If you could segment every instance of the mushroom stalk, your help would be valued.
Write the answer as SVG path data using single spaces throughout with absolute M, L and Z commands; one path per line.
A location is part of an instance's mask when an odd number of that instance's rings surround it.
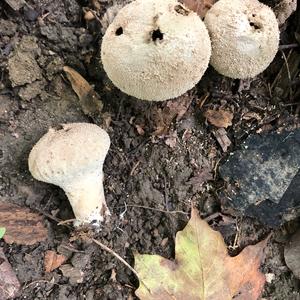
M 77 226 L 83 223 L 93 223 L 97 224 L 104 221 L 104 218 L 110 216 L 109 210 L 106 204 L 103 185 L 103 175 L 98 171 L 93 172 L 95 173 L 86 174 L 77 178 L 76 178 L 64 186 L 63 188 L 71 204 L 76 220 L 73 225 Z

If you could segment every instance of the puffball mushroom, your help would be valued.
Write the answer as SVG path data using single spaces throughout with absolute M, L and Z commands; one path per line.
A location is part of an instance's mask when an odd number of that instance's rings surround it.
M 269 7 L 256 0 L 218 0 L 207 13 L 204 21 L 210 35 L 212 46 L 211 64 L 220 74 L 237 79 L 244 79 L 254 77 L 266 69 L 274 58 L 278 50 L 279 40 L 279 29 L 275 14 Z
M 90 223 L 97 224 L 105 219 L 110 214 L 106 204 L 103 185 L 103 164 L 110 145 L 110 139 L 107 133 L 97 125 L 85 123 L 72 123 L 62 125 L 62 129 L 57 130 L 51 129 L 42 137 L 32 149 L 28 158 L 29 169 L 33 177 L 38 180 L 56 185 L 62 188 L 65 192 L 69 200 L 76 218 L 74 225 L 77 226 L 86 223 Z
M 103 38 L 101 48 L 101 57 L 104 69 L 114 85 L 124 92 L 137 98 L 152 101 L 161 101 L 177 97 L 189 90 L 200 80 L 208 66 L 211 50 L 209 35 L 203 22 L 197 14 L 191 11 L 175 0 L 137 0 L 123 7 L 108 28 Z

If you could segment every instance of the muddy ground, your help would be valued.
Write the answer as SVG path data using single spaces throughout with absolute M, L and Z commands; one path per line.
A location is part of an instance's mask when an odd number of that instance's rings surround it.
M 0 4 L 0 64 L 1 68 L 0 95 L 0 199 L 18 204 L 43 214 L 50 235 L 47 240 L 31 246 L 0 243 L 22 286 L 18 299 L 136 299 L 133 293 L 139 284 L 130 270 L 98 246 L 81 239 L 71 226 L 58 226 L 56 220 L 67 220 L 73 217 L 71 208 L 62 190 L 57 187 L 34 180 L 28 171 L 27 160 L 30 150 L 49 127 L 68 122 L 94 122 L 83 113 L 77 97 L 62 71 L 64 65 L 71 66 L 92 84 L 101 97 L 104 107 L 99 118 L 111 137 L 112 145 L 104 165 L 106 199 L 112 213 L 112 220 L 96 237 L 133 265 L 133 252 L 158 254 L 171 259 L 174 254 L 174 239 L 176 232 L 184 227 L 187 222 L 192 204 L 196 205 L 203 218 L 209 217 L 211 226 L 222 232 L 231 253 L 236 254 L 245 246 L 262 240 L 271 230 L 251 219 L 238 215 L 227 215 L 228 223 L 215 213 L 224 212 L 220 197 L 226 186 L 218 174 L 218 167 L 251 133 L 276 130 L 285 127 L 297 128 L 299 107 L 296 85 L 290 89 L 275 76 L 286 65 L 280 51 L 268 70 L 251 81 L 241 82 L 225 78 L 209 68 L 201 82 L 192 90 L 178 99 L 161 103 L 151 103 L 135 99 L 122 93 L 111 84 L 101 66 L 98 49 L 107 20 L 104 16 L 107 9 L 114 4 L 111 0 L 88 1 L 82 0 L 27 0 L 25 5 L 22 1 L 10 1 L 21 5 L 13 9 L 4 0 Z M 267 257 L 262 269 L 265 273 L 274 274 L 274 279 L 266 284 L 263 297 L 267 299 L 300 299 L 299 282 L 287 268 L 283 258 L 283 245 L 299 223 L 295 219 L 292 223 L 275 230 L 267 251 Z M 203 115 L 205 110 L 220 108 L 229 110 L 234 113 L 233 125 L 226 130 L 232 143 L 227 152 L 223 151 L 214 134 L 216 128 L 208 124 Z M 78 283 L 75 275 L 66 276 L 58 269 L 50 273 L 44 273 L 44 256 L 46 250 L 54 250 L 65 255 L 71 268 L 81 269 L 83 274 Z M 293 15 L 282 28 L 281 45 L 296 44 L 294 33 L 297 29 L 298 15 Z M 86 21 L 83 16 L 90 9 L 96 12 L 97 18 Z M 291 50 L 297 54 L 297 49 L 286 48 L 284 52 L 287 56 Z

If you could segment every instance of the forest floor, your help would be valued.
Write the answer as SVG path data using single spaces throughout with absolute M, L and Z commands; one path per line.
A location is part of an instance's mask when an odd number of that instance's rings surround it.
M 198 208 L 202 218 L 206 218 L 211 226 L 222 233 L 232 256 L 238 253 L 246 246 L 260 241 L 273 231 L 272 237 L 266 250 L 266 258 L 261 270 L 273 279 L 266 283 L 263 294 L 264 299 L 300 299 L 299 281 L 287 267 L 284 260 L 284 246 L 299 224 L 297 218 L 272 230 L 255 219 L 227 209 L 226 204 L 220 200 L 228 187 L 219 174 L 219 168 L 233 151 L 237 150 L 250 134 L 279 131 L 288 128 L 292 130 L 299 127 L 299 107 L 297 87 L 290 82 L 298 77 L 300 56 L 297 48 L 287 48 L 279 52 L 272 64 L 265 72 L 252 80 L 244 81 L 232 80 L 218 74 L 210 67 L 197 86 L 177 99 L 158 103 L 152 103 L 135 99 L 119 91 L 108 79 L 101 65 L 99 54 L 99 47 L 108 19 L 105 13 L 114 1 L 106 0 L 93 1 L 83 0 L 39 0 L 11 1 L 0 2 L 0 200 L 31 209 L 43 215 L 48 231 L 47 240 L 31 245 L 8 244 L 0 240 L 0 245 L 22 286 L 17 299 L 55 299 L 59 300 L 86 299 L 136 299 L 134 292 L 138 285 L 138 281 L 129 269 L 97 245 L 86 241 L 72 226 L 58 225 L 58 221 L 72 219 L 72 210 L 63 191 L 58 187 L 34 180 L 28 170 L 27 160 L 31 148 L 49 128 L 71 122 L 94 122 L 84 114 L 78 98 L 62 70 L 63 66 L 70 66 L 84 77 L 100 96 L 104 106 L 99 116 L 100 124 L 109 133 L 112 144 L 104 164 L 106 201 L 112 213 L 111 221 L 94 237 L 109 247 L 133 266 L 133 252 L 163 255 L 166 259 L 174 257 L 174 239 L 176 232 L 186 226 L 192 204 Z M 47 250 L 52 250 L 65 256 L 71 271 L 67 274 L 58 269 L 46 274 L 44 268 L 44 257 Z M 232 125 L 222 131 L 208 122 L 204 115 L 207 110 L 226 110 L 233 114 Z M 281 45 L 296 44 L 295 35 L 299 26 L 300 15 L 297 11 L 281 28 Z M 282 70 L 286 71 L 286 57 L 295 59 L 291 64 L 293 78 L 276 76 Z M 91 9 L 98 17 L 87 20 L 83 17 Z M 230 143 L 224 147 L 218 133 L 222 133 Z M 81 270 L 79 279 L 72 273 L 72 269 Z M 13 9 L 8 3 L 16 3 Z

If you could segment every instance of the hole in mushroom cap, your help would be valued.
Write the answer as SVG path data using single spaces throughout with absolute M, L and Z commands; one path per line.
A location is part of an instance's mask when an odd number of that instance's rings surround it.
M 256 30 L 263 28 L 258 24 L 254 22 L 252 22 L 250 21 L 249 23 L 251 27 L 252 27 Z
M 185 16 L 189 15 L 190 12 L 181 5 L 176 5 L 174 8 L 175 11 L 180 14 Z
M 159 28 L 157 29 L 152 32 L 152 39 L 154 42 L 159 39 L 160 40 L 164 39 L 163 38 L 163 34 L 160 30 Z
M 120 27 L 116 30 L 115 34 L 118 36 L 122 35 L 123 33 L 123 29 L 124 28 Z

